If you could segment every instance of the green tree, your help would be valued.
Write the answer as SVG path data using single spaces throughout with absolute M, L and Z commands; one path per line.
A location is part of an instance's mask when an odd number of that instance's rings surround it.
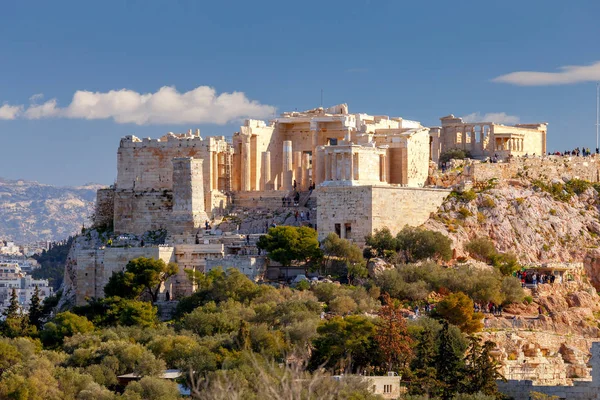
M 469 252 L 470 256 L 474 258 L 487 263 L 491 263 L 493 258 L 497 255 L 497 251 L 495 247 L 494 242 L 490 239 L 486 237 L 477 237 L 465 244 L 465 250 Z
M 9 337 L 15 337 L 22 336 L 27 333 L 28 329 L 27 319 L 22 315 L 22 311 L 15 288 L 13 288 L 11 294 L 8 306 L 3 313 L 5 317 L 1 324 L 3 335 Z
M 487 340 L 482 346 L 478 337 L 472 336 L 469 338 L 470 344 L 467 353 L 465 373 L 469 378 L 465 383 L 465 392 L 470 393 L 482 393 L 488 395 L 498 395 L 498 391 L 497 380 L 505 378 L 499 373 L 500 363 L 494 359 L 490 352 L 495 348 L 495 343 Z
M 156 259 L 141 257 L 129 261 L 126 266 L 126 270 L 113 274 L 104 289 L 106 297 L 115 296 L 134 298 L 139 298 L 144 295 L 148 295 L 154 304 L 157 300 L 161 285 L 169 278 L 178 273 L 178 266 L 174 263 L 166 263 L 161 259 Z
M 359 247 L 355 244 L 346 239 L 339 238 L 335 233 L 329 233 L 327 237 L 321 242 L 321 246 L 324 256 L 323 265 L 325 273 L 335 275 L 360 275 L 363 273 L 356 267 L 364 263 L 363 255 Z
M 455 337 L 450 333 L 448 322 L 445 322 L 438 338 L 438 352 L 435 361 L 437 375 L 437 379 L 440 385 L 437 390 L 441 397 L 445 400 L 449 399 L 460 390 L 464 376 L 464 353 L 457 342 Z
M 41 302 L 39 295 L 39 289 L 37 285 L 36 285 L 32 296 L 30 300 L 30 305 L 28 315 L 30 325 L 34 326 L 39 329 L 41 325 L 41 321 L 43 316 L 43 312 Z
M 436 388 L 440 385 L 437 379 L 436 364 L 435 366 L 437 350 L 435 336 L 432 329 L 426 327 L 420 333 L 417 344 L 415 348 L 415 356 L 411 365 L 411 369 L 413 372 L 413 379 L 411 380 L 410 393 L 430 396 Z
M 138 382 L 132 382 L 128 385 L 122 397 L 125 400 L 177 400 L 181 398 L 179 395 L 179 391 L 176 383 L 163 379 L 152 377 L 144 377 Z
M 9 302 L 9 306 L 7 307 L 3 313 L 6 319 L 16 319 L 21 317 L 21 308 L 15 288 L 12 288 L 11 294 Z
M 376 229 L 374 234 L 370 234 L 365 237 L 366 245 L 372 249 L 376 252 L 377 256 L 382 257 L 385 255 L 386 251 L 397 251 L 397 242 L 395 237 L 393 236 L 388 228 L 385 227 L 380 230 Z
M 294 262 L 301 262 L 306 263 L 318 260 L 322 255 L 319 245 L 317 232 L 309 227 L 277 226 L 279 227 L 270 228 L 267 234 L 260 237 L 257 246 L 261 249 L 266 250 L 270 259 L 280 263 L 284 266 L 290 266 Z
M 452 241 L 447 237 L 441 233 L 420 228 L 406 226 L 396 235 L 396 242 L 399 250 L 404 256 L 406 264 L 430 258 L 434 258 L 449 261 L 452 257 Z
M 443 319 L 450 323 L 459 327 L 464 332 L 469 333 L 473 333 L 481 330 L 483 327 L 481 320 L 484 317 L 479 313 L 475 313 L 473 301 L 465 294 L 461 292 L 457 292 L 447 296 L 437 304 L 433 315 L 434 317 Z
M 314 349 L 310 362 L 311 369 L 315 369 L 322 365 L 340 371 L 355 370 L 361 370 L 374 364 L 379 364 L 377 357 L 377 345 L 374 339 L 376 331 L 376 326 L 370 318 L 357 315 L 353 315 L 345 318 L 335 317 L 323 323 L 317 330 L 319 336 L 313 341 Z
M 63 343 L 65 337 L 72 336 L 77 333 L 83 333 L 92 332 L 94 329 L 94 325 L 86 318 L 67 311 L 56 315 L 53 320 L 45 324 L 40 336 L 44 344 L 49 347 L 54 347 Z

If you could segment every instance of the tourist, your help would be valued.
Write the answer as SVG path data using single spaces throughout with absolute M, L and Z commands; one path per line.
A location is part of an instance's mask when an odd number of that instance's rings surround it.
M 303 210 L 300 214 L 300 217 L 301 221 L 304 221 L 305 215 L 304 216 L 304 212 Z
M 293 183 L 293 189 L 296 190 L 297 186 L 297 182 L 294 178 Z
M 285 207 L 286 197 L 284 197 L 286 196 L 282 197 L 282 207 Z
M 250 236 L 248 233 L 246 236 L 246 242 L 248 246 L 250 243 Z
M 295 216 L 295 220 L 297 223 L 298 219 L 299 214 L 297 210 L 294 215 Z
M 307 211 L 306 216 L 307 220 L 310 220 L 310 211 Z

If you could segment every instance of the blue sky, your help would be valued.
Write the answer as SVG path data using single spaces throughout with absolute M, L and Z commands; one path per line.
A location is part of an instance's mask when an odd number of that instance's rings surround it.
M 600 1 L 438 1 L 330 0 L 293 2 L 271 1 L 150 1 L 50 1 L 8 0 L 0 5 L 0 178 L 20 178 L 61 185 L 75 185 L 89 182 L 112 183 L 116 174 L 116 152 L 121 136 L 157 137 L 169 131 L 181 132 L 200 127 L 203 136 L 232 134 L 246 114 L 267 119 L 274 112 L 314 108 L 320 104 L 320 90 L 324 90 L 324 106 L 347 102 L 351 111 L 397 116 L 421 121 L 425 125 L 439 125 L 439 117 L 452 113 L 458 115 L 504 113 L 507 122 L 549 122 L 549 150 L 560 150 L 582 146 L 595 147 L 595 82 L 600 80 Z M 532 70 L 536 74 L 512 74 Z

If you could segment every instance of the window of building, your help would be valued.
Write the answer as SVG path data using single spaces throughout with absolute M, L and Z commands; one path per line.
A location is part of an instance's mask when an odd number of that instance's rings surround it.
M 335 225 L 335 232 L 337 236 L 338 234 L 338 237 L 341 237 L 341 224 L 337 223 Z
M 384 393 L 391 393 L 392 391 L 392 385 L 387 384 L 389 385 L 384 385 Z
M 343 236 L 347 239 L 350 239 L 351 237 L 351 229 L 352 231 L 351 224 L 349 223 L 345 223 L 344 227 L 345 231 L 345 235 Z
M 338 144 L 338 139 L 336 138 L 328 138 L 328 145 L 335 146 Z

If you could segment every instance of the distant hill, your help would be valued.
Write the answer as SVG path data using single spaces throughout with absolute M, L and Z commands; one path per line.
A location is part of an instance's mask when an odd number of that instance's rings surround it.
M 89 184 L 77 187 L 63 187 L 41 184 L 36 182 L 20 180 L 9 180 L 0 178 L 0 239 L 11 240 L 21 244 L 42 240 L 62 240 L 80 231 L 82 224 L 89 225 L 89 217 L 93 213 L 96 191 L 105 185 Z

